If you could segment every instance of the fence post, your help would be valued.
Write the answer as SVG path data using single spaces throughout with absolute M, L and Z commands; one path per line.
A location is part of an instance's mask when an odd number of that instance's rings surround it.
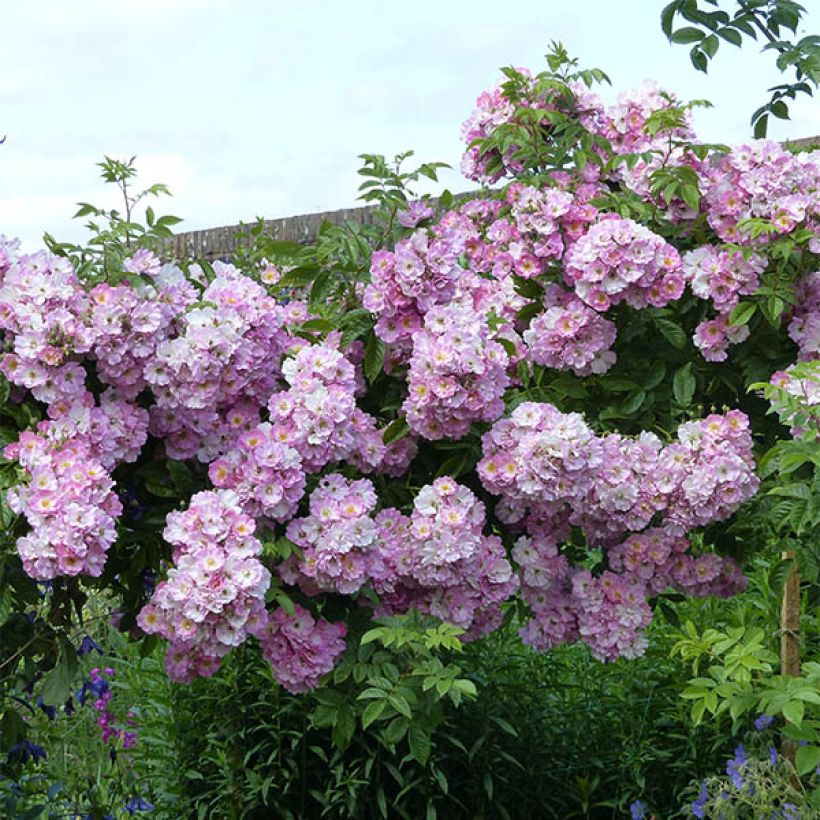
M 781 556 L 786 560 L 792 559 L 793 563 L 783 589 L 781 612 L 780 634 L 781 638 L 781 674 L 789 676 L 800 676 L 800 610 L 801 606 L 800 587 L 800 578 L 794 551 L 785 551 Z M 784 738 L 782 745 L 783 756 L 794 766 L 795 765 L 796 745 L 793 741 Z

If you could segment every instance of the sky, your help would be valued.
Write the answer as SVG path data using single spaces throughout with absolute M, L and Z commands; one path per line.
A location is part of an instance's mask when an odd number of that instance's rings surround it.
M 614 85 L 601 93 L 611 103 L 617 94 L 652 79 L 684 99 L 710 99 L 715 108 L 696 113 L 695 126 L 703 141 L 738 142 L 748 138 L 750 113 L 769 98 L 765 89 L 782 80 L 770 54 L 751 41 L 739 50 L 724 42 L 707 76 L 693 70 L 686 46 L 671 46 L 660 30 L 659 15 L 667 0 L 467 0 L 396 2 L 373 0 L 0 0 L 0 136 L 0 234 L 22 238 L 26 251 L 40 247 L 43 230 L 66 242 L 86 237 L 82 221 L 71 219 L 79 200 L 109 207 L 116 205 L 95 164 L 105 155 L 124 159 L 136 155 L 140 183 L 167 183 L 174 196 L 154 204 L 155 210 L 183 217 L 179 231 L 356 206 L 359 153 L 395 154 L 412 148 L 418 161 L 444 161 L 455 168 L 442 174 L 442 186 L 456 192 L 474 187 L 457 172 L 462 149 L 459 132 L 479 93 L 498 82 L 500 65 L 545 68 L 543 57 L 553 39 L 562 41 L 583 66 L 604 68 Z M 774 123 L 769 135 L 778 139 L 820 135 L 820 96 L 792 104 L 792 121 Z M 820 2 L 805 0 L 804 34 L 820 33 Z

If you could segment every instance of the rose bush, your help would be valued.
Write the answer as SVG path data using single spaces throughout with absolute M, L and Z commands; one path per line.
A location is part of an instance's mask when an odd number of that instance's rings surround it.
M 88 594 L 107 595 L 120 628 L 149 647 L 160 637 L 168 641 L 167 672 L 178 682 L 213 673 L 226 653 L 253 635 L 282 686 L 299 693 L 330 679 L 316 717 L 343 745 L 356 723 L 380 722 L 388 745 L 407 737 L 413 756 L 425 758 L 425 727 L 436 723 L 435 698 L 469 695 L 473 685 L 434 653 L 495 630 L 505 617 L 518 619 L 523 641 L 540 650 L 581 639 L 601 661 L 641 654 L 653 609 L 674 595 L 729 595 L 745 586 L 738 560 L 763 543 L 753 515 L 737 515 L 759 489 L 754 457 L 788 434 L 748 385 L 776 379 L 795 361 L 817 361 L 820 152 L 793 154 L 773 141 L 730 147 L 697 143 L 688 106 L 652 86 L 605 105 L 591 89 L 604 73 L 579 70 L 559 47 L 542 74 L 506 68 L 502 85 L 481 95 L 465 127 L 464 172 L 489 186 L 463 199 L 414 200 L 413 184 L 421 174 L 436 179 L 435 163 L 407 172 L 365 154 L 363 198 L 376 204 L 375 224 L 324 229 L 313 246 L 276 242 L 252 228 L 249 245 L 231 263 L 163 262 L 151 250 L 173 222 L 148 210 L 146 227 L 85 205 L 99 241 L 83 248 L 48 241 L 49 249 L 26 255 L 12 239 L 0 242 L 0 320 L 5 397 L 0 622 L 4 742 L 16 742 L 24 731 L 15 699 L 34 688 L 48 704 L 68 698 L 77 662 L 73 639 Z M 132 165 L 108 162 L 105 172 L 118 184 L 134 175 Z

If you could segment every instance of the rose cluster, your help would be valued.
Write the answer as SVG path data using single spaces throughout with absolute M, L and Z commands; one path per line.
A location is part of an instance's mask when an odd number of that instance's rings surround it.
M 174 566 L 169 570 L 167 579 L 158 584 L 149 602 L 139 614 L 138 624 L 147 633 L 160 635 L 169 642 L 165 668 L 173 680 L 188 682 L 196 675 L 209 676 L 215 672 L 222 658 L 250 634 L 258 635 L 267 620 L 264 597 L 270 582 L 270 574 L 257 557 L 261 551 L 261 543 L 254 537 L 255 525 L 253 519 L 243 512 L 237 494 L 227 490 L 197 492 L 186 511 L 169 513 L 163 537 L 174 546 Z
M 749 328 L 745 324 L 734 326 L 729 321 L 729 314 L 738 303 L 740 296 L 754 294 L 760 285 L 759 276 L 767 266 L 767 260 L 758 254 L 745 255 L 741 251 L 715 245 L 704 245 L 685 254 L 683 258 L 683 272 L 694 294 L 703 299 L 711 300 L 718 315 L 715 319 L 707 320 L 699 324 L 694 335 L 694 342 L 708 361 L 722 361 L 726 359 L 728 345 L 744 341 L 749 336 Z
M 265 626 L 258 635 L 264 657 L 270 662 L 275 679 L 290 692 L 302 693 L 318 686 L 321 677 L 332 670 L 345 647 L 346 627 L 341 623 L 332 623 L 322 618 L 313 618 L 310 613 L 298 604 L 294 604 L 292 615 L 280 608 L 271 613 Z
M 447 437 L 457 439 L 465 435 L 474 421 L 495 421 L 503 412 L 503 394 L 510 381 L 507 375 L 508 356 L 503 346 L 492 339 L 486 320 L 463 299 L 444 306 L 431 309 L 425 317 L 424 328 L 413 334 L 413 349 L 407 378 L 409 394 L 404 406 L 408 424 L 412 431 L 430 440 Z
M 10 488 L 6 499 L 13 512 L 24 515 L 31 526 L 30 532 L 17 540 L 17 548 L 26 573 L 37 580 L 50 580 L 61 575 L 75 576 L 81 574 L 96 576 L 101 574 L 108 550 L 116 539 L 115 519 L 122 511 L 122 505 L 113 490 L 113 482 L 101 463 L 93 457 L 89 443 L 79 438 L 58 442 L 32 432 L 22 432 L 17 442 L 7 445 L 4 451 L 5 457 L 19 462 L 26 474 L 26 483 Z
M 531 607 L 533 616 L 520 631 L 523 642 L 543 652 L 562 643 L 583 640 L 598 660 L 609 661 L 621 657 L 636 657 L 644 651 L 647 642 L 642 632 L 651 620 L 651 611 L 646 603 L 644 585 L 627 576 L 606 571 L 599 576 L 593 576 L 587 569 L 571 568 L 565 556 L 561 555 L 552 539 L 538 537 L 521 537 L 513 550 L 513 557 L 520 566 L 522 595 Z
M 549 285 L 546 290 L 544 298 L 545 311 L 534 318 L 522 337 L 528 348 L 530 360 L 537 364 L 560 370 L 570 370 L 579 376 L 605 372 L 615 363 L 616 355 L 611 349 L 616 337 L 616 325 L 590 308 L 571 293 L 556 285 Z
M 815 271 L 800 278 L 797 283 L 796 290 L 796 303 L 788 327 L 789 336 L 799 346 L 798 361 L 810 361 L 820 358 L 820 271 Z
M 378 541 L 381 561 L 381 575 L 374 577 L 374 586 L 381 599 L 380 611 L 385 613 L 404 612 L 413 607 L 466 629 L 466 638 L 476 637 L 495 628 L 501 620 L 500 605 L 516 590 L 517 584 L 499 537 L 482 535 L 485 518 L 485 507 L 470 490 L 448 477 L 443 477 L 422 488 L 414 500 L 414 509 L 409 517 L 392 508 L 383 511 L 375 518 L 379 529 Z
M 292 358 L 286 358 L 282 365 L 282 372 L 290 388 L 272 394 L 268 402 L 274 437 L 293 448 L 300 455 L 305 472 L 316 472 L 329 463 L 346 457 L 354 447 L 352 420 L 355 410 L 356 379 L 353 365 L 329 342 L 301 347 Z
M 816 151 L 797 154 L 793 154 L 774 141 L 758 140 L 751 143 L 735 146 L 714 163 L 704 166 L 701 181 L 703 200 L 709 224 L 724 242 L 750 242 L 749 228 L 740 224 L 747 219 L 763 219 L 772 223 L 778 235 L 789 233 L 802 223 L 817 232 L 820 213 L 820 152 Z M 766 243 L 769 234 L 764 232 L 753 241 L 758 244 Z M 814 241 L 813 253 L 818 251 L 818 245 Z
M 236 493 L 245 512 L 255 518 L 283 522 L 289 520 L 294 514 L 304 491 L 306 477 L 302 467 L 302 459 L 297 451 L 279 438 L 275 429 L 270 423 L 265 422 L 241 433 L 225 454 L 211 463 L 209 467 L 209 477 L 216 488 L 231 490 Z
M 681 270 L 681 259 L 676 249 L 646 227 L 614 214 L 607 214 L 599 219 L 567 252 L 564 259 L 564 278 L 582 300 L 595 309 L 603 312 L 611 306 L 624 301 L 636 309 L 648 306 L 662 307 L 682 295 L 685 283 Z
M 747 416 L 739 411 L 711 415 L 702 421 L 685 423 L 678 428 L 678 440 L 663 447 L 656 435 L 644 433 L 634 440 L 614 433 L 598 438 L 578 414 L 563 414 L 551 405 L 528 402 L 518 406 L 509 418 L 500 420 L 484 435 L 482 442 L 484 456 L 476 469 L 486 489 L 503 498 L 496 512 L 508 525 L 527 521 L 527 511 L 540 518 L 540 531 L 548 533 L 550 524 L 559 533 L 568 522 L 581 527 L 591 544 L 616 544 L 627 532 L 644 530 L 657 514 L 673 529 L 684 534 L 688 529 L 727 517 L 757 490 Z
M 378 531 L 372 515 L 378 502 L 373 485 L 368 479 L 352 481 L 335 472 L 323 477 L 310 496 L 308 516 L 291 520 L 287 529 L 287 537 L 301 549 L 298 559 L 293 555 L 279 570 L 287 582 L 301 584 L 309 591 L 333 591 L 345 594 L 355 594 L 372 576 L 381 574 L 379 553 L 377 547 Z
M 0 369 L 10 382 L 27 388 L 37 400 L 47 403 L 70 397 L 84 390 L 86 373 L 73 357 L 88 353 L 94 344 L 94 331 L 84 320 L 88 307 L 88 298 L 69 260 L 42 252 L 13 260 L 5 272 L 0 290 L 0 327 L 11 350 L 0 357 Z
M 689 554 L 690 544 L 687 538 L 662 528 L 653 528 L 631 535 L 623 542 L 607 550 L 607 557 L 610 568 L 643 584 L 649 594 L 657 594 L 671 587 L 692 596 L 703 597 L 710 595 L 725 597 L 735 594 L 744 588 L 746 581 L 737 564 L 730 558 L 708 553 L 695 557 Z
M 145 409 L 121 398 L 114 389 L 108 388 L 99 395 L 99 405 L 95 404 L 94 395 L 87 391 L 72 397 L 72 401 L 60 400 L 49 405 L 48 410 L 49 420 L 38 424 L 38 431 L 52 441 L 60 442 L 72 439 L 82 440 L 88 447 L 90 454 L 108 471 L 122 463 L 132 462 L 137 459 L 147 439 L 149 415 Z
M 159 344 L 143 374 L 157 401 L 152 413 L 152 433 L 167 439 L 176 458 L 188 458 L 195 454 L 206 462 L 219 454 L 221 423 L 220 412 L 228 411 L 240 401 L 263 404 L 276 389 L 279 376 L 279 361 L 288 344 L 280 308 L 261 286 L 232 266 L 215 262 L 216 277 L 202 292 L 201 300 L 182 314 L 180 332 Z

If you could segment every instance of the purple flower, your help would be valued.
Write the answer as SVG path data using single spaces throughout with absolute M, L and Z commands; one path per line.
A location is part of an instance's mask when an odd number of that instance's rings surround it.
M 414 228 L 422 221 L 432 216 L 434 212 L 427 202 L 423 200 L 416 200 L 408 203 L 406 209 L 402 210 L 397 213 L 398 222 L 403 226 L 409 228 Z
M 27 738 L 11 746 L 7 756 L 7 763 L 17 760 L 23 764 L 31 760 L 36 763 L 41 759 L 46 759 L 47 755 L 46 751 L 40 746 L 31 742 Z
M 774 720 L 773 716 L 763 714 L 758 716 L 754 722 L 754 726 L 757 731 L 762 731 L 770 727 Z
M 768 751 L 770 764 L 773 766 L 776 765 L 778 756 L 776 748 L 773 746 L 769 746 Z
M 141 797 L 136 797 L 128 801 L 125 808 L 128 813 L 132 815 L 136 812 L 148 811 L 152 811 L 154 807 L 150 802 Z
M 46 715 L 50 721 L 55 719 L 56 715 L 56 707 L 48 705 L 44 703 L 41 697 L 38 697 L 37 701 L 37 705 Z
M 735 750 L 735 757 L 728 761 L 726 767 L 726 771 L 735 787 L 739 789 L 743 787 L 745 782 L 741 773 L 741 770 L 747 761 L 748 756 L 744 746 L 740 743 Z
M 97 651 L 100 655 L 104 652 L 99 645 L 88 635 L 85 635 L 77 651 L 77 655 L 81 657 L 85 655 L 89 654 L 93 651 Z
M 640 800 L 635 800 L 630 806 L 631 820 L 643 820 L 646 816 L 646 806 L 644 802 Z
M 699 794 L 697 799 L 691 804 L 691 810 L 694 816 L 698 818 L 705 818 L 706 804 L 709 796 L 706 781 L 702 781 Z

